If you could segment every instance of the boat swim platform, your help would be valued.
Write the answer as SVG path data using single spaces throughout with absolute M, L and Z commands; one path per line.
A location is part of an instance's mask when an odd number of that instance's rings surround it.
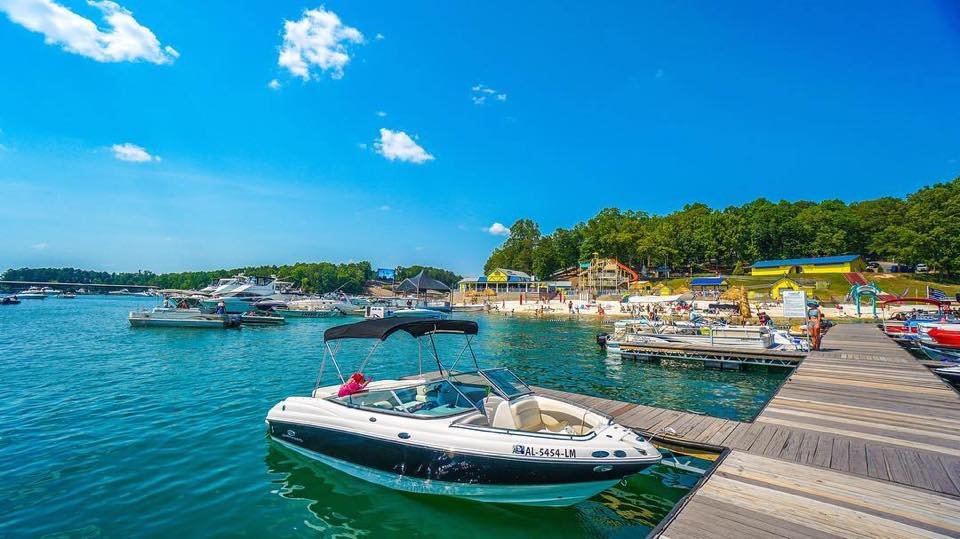
M 603 411 L 623 425 L 670 444 L 711 448 L 719 453 L 718 463 L 651 534 L 664 537 L 960 537 L 960 395 L 872 324 L 840 324 L 827 331 L 820 351 L 810 352 L 753 422 L 742 422 L 535 387 L 536 393 L 563 398 Z
M 663 359 L 689 360 L 702 361 L 707 367 L 738 368 L 742 365 L 758 365 L 788 367 L 797 367 L 808 352 L 761 349 L 751 349 L 740 347 L 713 345 L 704 345 L 680 343 L 620 343 L 619 356 L 624 359 L 634 359 L 652 361 L 659 361 Z

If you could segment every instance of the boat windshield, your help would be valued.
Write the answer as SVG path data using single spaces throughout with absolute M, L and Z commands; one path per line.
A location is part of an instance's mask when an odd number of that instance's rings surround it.
M 413 416 L 434 418 L 445 417 L 482 409 L 484 399 L 489 393 L 487 386 L 455 381 L 457 388 L 449 381 L 444 379 L 406 387 L 396 388 L 373 389 L 342 397 L 332 397 L 331 400 L 348 405 Z
M 509 400 L 532 393 L 531 389 L 513 373 L 507 368 L 482 369 L 480 372 L 497 390 L 502 395 Z

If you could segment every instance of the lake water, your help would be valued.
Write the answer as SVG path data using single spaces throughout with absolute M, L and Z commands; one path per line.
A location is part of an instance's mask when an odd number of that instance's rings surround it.
M 349 320 L 295 320 L 282 327 L 205 330 L 130 328 L 125 316 L 131 308 L 154 305 L 154 299 L 92 296 L 69 300 L 52 298 L 0 308 L 0 536 L 290 536 L 380 537 L 389 536 L 465 537 L 488 532 L 500 537 L 555 536 L 639 537 L 650 531 L 695 483 L 698 476 L 659 465 L 573 508 L 536 508 L 482 504 L 449 498 L 407 494 L 364 483 L 280 449 L 266 438 L 263 420 L 268 409 L 285 396 L 310 393 L 323 349 L 323 329 Z M 506 364 L 531 384 L 732 418 L 751 418 L 786 376 L 784 372 L 721 372 L 677 365 L 669 367 L 607 360 L 592 340 L 600 326 L 585 323 L 476 316 L 482 328 L 475 349 L 485 365 Z M 416 344 L 407 336 L 387 340 L 366 371 L 376 379 L 416 372 Z M 368 345 L 352 341 L 338 356 L 349 367 L 358 365 Z M 462 345 L 462 337 L 438 338 L 441 355 L 455 358 Z

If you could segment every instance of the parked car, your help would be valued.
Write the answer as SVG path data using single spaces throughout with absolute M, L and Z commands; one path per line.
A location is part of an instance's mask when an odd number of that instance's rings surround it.
M 925 273 L 929 271 L 929 269 L 927 265 L 922 263 L 916 265 L 915 272 L 920 273 Z

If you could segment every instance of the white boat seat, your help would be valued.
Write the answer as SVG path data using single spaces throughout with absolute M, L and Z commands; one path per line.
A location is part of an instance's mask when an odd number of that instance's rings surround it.
M 567 425 L 567 421 L 559 421 L 547 414 L 543 414 L 536 399 L 531 396 L 512 403 L 505 401 L 501 402 L 497 408 L 493 418 L 493 427 L 531 432 L 537 432 L 545 430 L 553 432 L 561 432 Z

